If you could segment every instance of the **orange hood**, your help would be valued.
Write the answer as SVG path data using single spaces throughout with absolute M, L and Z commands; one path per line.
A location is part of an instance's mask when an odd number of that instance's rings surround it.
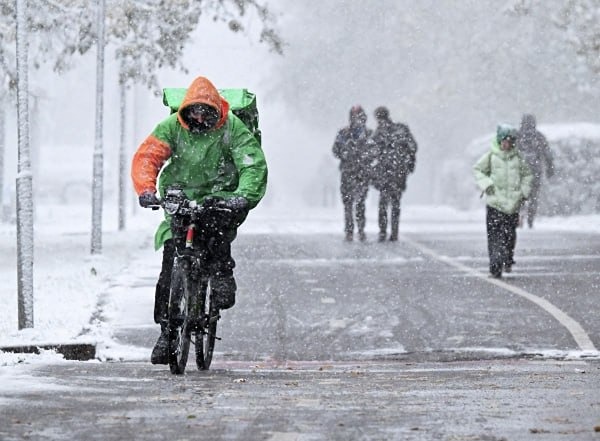
M 188 88 L 183 101 L 178 111 L 178 119 L 182 126 L 189 130 L 188 125 L 182 117 L 182 110 L 191 105 L 196 104 L 207 104 L 219 110 L 220 118 L 215 127 L 217 129 L 223 126 L 227 119 L 229 108 L 229 103 L 221 96 L 216 88 L 209 80 L 204 77 L 197 77 Z

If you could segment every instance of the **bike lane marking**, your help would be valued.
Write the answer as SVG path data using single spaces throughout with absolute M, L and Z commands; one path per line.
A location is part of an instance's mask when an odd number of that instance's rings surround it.
M 566 313 L 547 300 L 503 281 L 498 279 L 490 278 L 485 274 L 453 260 L 446 256 L 437 253 L 430 248 L 404 236 L 399 239 L 408 244 L 413 246 L 425 254 L 435 259 L 489 283 L 509 291 L 526 299 L 540 307 L 552 316 L 569 331 L 581 351 L 586 352 L 585 355 L 598 355 L 598 350 L 586 332 L 580 324 Z M 589 352 L 594 354 L 587 354 Z

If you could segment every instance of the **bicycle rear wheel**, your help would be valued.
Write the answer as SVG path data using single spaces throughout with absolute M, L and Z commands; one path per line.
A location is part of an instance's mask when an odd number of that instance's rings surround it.
M 199 370 L 208 370 L 212 360 L 216 337 L 217 322 L 219 318 L 219 310 L 212 304 L 210 292 L 210 288 L 207 283 L 203 283 L 200 292 L 199 298 L 202 317 L 201 321 L 202 325 L 198 327 L 195 337 L 195 345 L 196 363 Z
M 169 307 L 169 365 L 172 374 L 184 374 L 188 357 L 191 338 L 191 330 L 189 313 L 189 300 L 194 288 L 194 283 L 190 274 L 190 265 L 187 260 L 175 258 L 172 274 Z

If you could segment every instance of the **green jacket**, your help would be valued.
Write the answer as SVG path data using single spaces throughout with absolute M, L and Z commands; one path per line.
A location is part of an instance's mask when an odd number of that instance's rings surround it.
M 506 151 L 502 151 L 496 139 L 494 139 L 490 150 L 481 157 L 473 167 L 476 182 L 478 186 L 486 196 L 486 204 L 506 214 L 513 214 L 519 211 L 524 200 L 529 196 L 533 176 L 529 167 L 516 148 Z
M 158 190 L 162 197 L 167 187 L 174 184 L 182 185 L 188 197 L 201 203 L 208 195 L 227 199 L 234 196 L 243 196 L 248 200 L 250 208 L 254 208 L 266 193 L 267 169 L 264 155 L 257 141 L 239 118 L 229 112 L 228 120 L 221 128 L 207 133 L 195 134 L 183 128 L 179 122 L 176 114 L 172 115 L 157 126 L 152 135 L 169 144 L 173 153 L 158 177 Z M 170 221 L 167 216 L 159 226 L 155 236 L 155 245 L 158 250 L 167 239 L 171 238 Z
M 175 184 L 181 186 L 188 197 L 200 203 L 208 196 L 214 196 L 226 199 L 237 196 L 246 198 L 251 208 L 255 207 L 265 194 L 268 174 L 265 158 L 259 143 L 244 123 L 229 110 L 229 104 L 219 93 L 212 83 L 204 77 L 197 77 L 188 88 L 178 111 L 161 122 L 140 146 L 133 157 L 132 166 L 132 180 L 137 194 L 158 191 L 163 196 L 166 187 Z M 190 127 L 189 107 L 197 104 L 209 105 L 218 111 L 219 119 L 214 128 L 204 131 Z M 159 226 L 155 236 L 155 245 L 158 250 L 165 241 L 172 237 L 169 220 L 167 217 Z

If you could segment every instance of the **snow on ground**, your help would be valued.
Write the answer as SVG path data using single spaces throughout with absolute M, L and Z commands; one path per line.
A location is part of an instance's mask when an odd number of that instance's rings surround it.
M 0 224 L 0 274 L 0 346 L 23 345 L 38 345 L 77 342 L 99 343 L 98 350 L 100 358 L 117 359 L 145 359 L 148 355 L 131 347 L 116 346 L 109 338 L 111 321 L 124 325 L 150 323 L 151 312 L 136 306 L 143 303 L 136 295 L 153 297 L 153 293 L 127 288 L 139 277 L 155 280 L 161 255 L 152 250 L 152 235 L 161 215 L 149 210 L 136 210 L 135 215 L 129 217 L 127 231 L 118 231 L 116 227 L 116 215 L 109 210 L 104 213 L 103 253 L 99 256 L 90 256 L 91 210 L 86 206 L 66 206 L 51 205 L 37 207 L 35 227 L 34 288 L 34 328 L 17 331 L 16 228 L 11 224 Z M 240 234 L 279 234 L 284 233 L 307 234 L 321 233 L 342 234 L 342 211 L 340 207 L 330 208 L 287 210 L 260 207 L 253 211 L 240 230 Z M 484 209 L 465 212 L 442 206 L 408 206 L 403 208 L 402 231 L 408 233 L 463 231 L 485 231 Z M 536 224 L 536 231 L 588 231 L 600 233 L 600 215 L 565 218 L 541 218 Z M 46 353 L 39 356 L 21 355 L 0 352 L 0 367 L 28 363 L 36 363 L 53 360 L 60 356 Z M 100 295 L 116 287 L 131 294 L 129 298 L 121 301 L 120 309 L 110 304 L 99 305 L 99 301 L 107 301 Z M 367 231 L 374 236 L 376 229 L 375 210 L 369 209 Z M 101 318 L 93 316 L 99 310 L 103 311 Z

